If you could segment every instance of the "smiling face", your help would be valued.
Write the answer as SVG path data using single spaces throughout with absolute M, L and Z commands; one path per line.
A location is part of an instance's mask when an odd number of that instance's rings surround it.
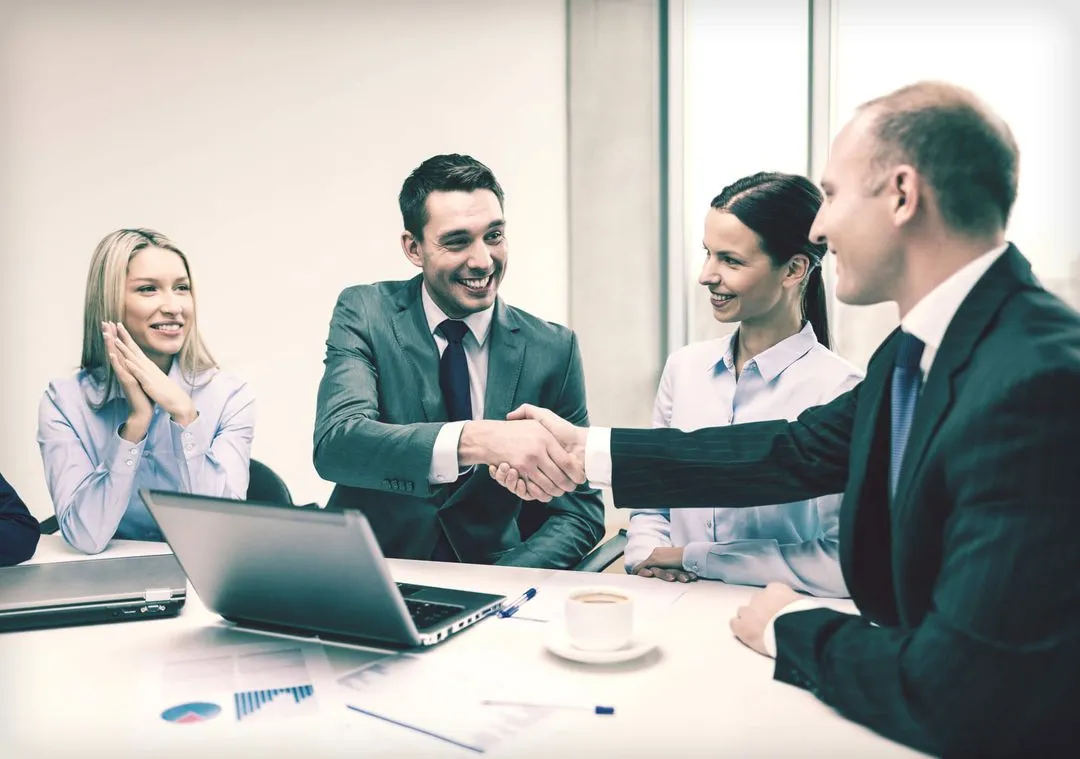
M 874 160 L 876 143 L 872 128 L 872 113 L 863 113 L 846 126 L 838 135 L 833 143 L 821 183 L 825 198 L 808 235 L 812 241 L 827 244 L 830 251 L 836 255 L 836 295 L 841 302 L 853 305 L 869 305 L 895 299 L 895 292 L 903 278 L 904 267 L 896 216 L 897 198 L 884 181 L 874 182 Z
M 194 318 L 194 307 L 188 271 L 183 259 L 175 252 L 151 246 L 136 252 L 128 262 L 124 301 L 123 324 L 136 343 L 150 359 L 160 366 L 167 367 L 171 360 L 181 350 Z
M 502 209 L 496 195 L 487 189 L 471 191 L 434 191 L 427 196 L 425 204 L 428 219 L 423 229 L 423 239 L 419 240 L 407 231 L 402 234 L 402 247 L 410 261 L 422 269 L 425 285 L 430 296 L 448 317 L 458 319 L 492 306 L 507 265 L 507 250 Z
M 706 257 L 698 282 L 708 289 L 715 320 L 725 323 L 765 321 L 787 307 L 789 297 L 797 296 L 796 287 L 801 277 L 793 277 L 789 265 L 775 266 L 769 255 L 762 250 L 757 235 L 734 215 L 711 207 L 706 217 L 703 241 Z

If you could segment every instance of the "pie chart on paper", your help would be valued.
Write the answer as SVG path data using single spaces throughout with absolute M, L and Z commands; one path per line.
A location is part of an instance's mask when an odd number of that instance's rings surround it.
M 166 721 L 178 724 L 191 724 L 204 722 L 219 716 L 222 710 L 217 704 L 206 702 L 194 702 L 178 705 L 167 709 L 161 713 L 161 718 Z

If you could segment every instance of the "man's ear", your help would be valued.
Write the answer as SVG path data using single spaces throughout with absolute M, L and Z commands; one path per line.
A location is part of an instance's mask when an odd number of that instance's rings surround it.
M 922 178 L 912 166 L 902 165 L 895 170 L 891 179 L 889 190 L 894 199 L 894 218 L 896 225 L 900 226 L 910 221 L 915 215 L 923 199 L 921 190 Z
M 407 259 L 417 267 L 423 267 L 423 257 L 419 242 L 412 233 L 406 230 L 401 234 L 401 247 Z

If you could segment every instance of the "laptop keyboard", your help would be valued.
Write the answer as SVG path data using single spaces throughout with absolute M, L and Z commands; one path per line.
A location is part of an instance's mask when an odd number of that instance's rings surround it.
M 406 599 L 405 604 L 418 630 L 431 628 L 463 611 L 465 607 L 454 605 L 428 602 Z
M 433 627 L 465 610 L 463 606 L 414 600 L 408 597 L 429 588 L 422 586 L 399 582 L 395 584 L 404 598 L 407 609 L 417 628 L 422 630 Z

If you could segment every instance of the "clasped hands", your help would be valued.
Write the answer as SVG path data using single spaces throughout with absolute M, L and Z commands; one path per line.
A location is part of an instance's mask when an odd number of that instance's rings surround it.
M 548 410 L 526 404 L 507 415 L 507 422 L 477 421 L 465 425 L 459 443 L 459 461 L 463 466 L 488 465 L 491 477 L 522 499 L 546 502 L 572 491 L 585 482 L 584 454 L 587 430 L 575 426 Z

